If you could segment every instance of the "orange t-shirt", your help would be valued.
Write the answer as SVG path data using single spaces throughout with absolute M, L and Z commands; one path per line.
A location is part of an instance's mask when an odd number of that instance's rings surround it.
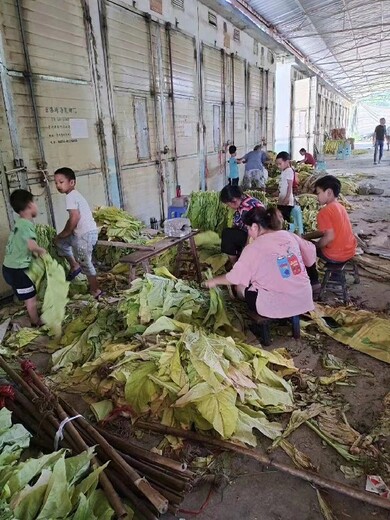
M 331 260 L 342 262 L 346 261 L 354 257 L 356 250 L 357 242 L 352 230 L 352 226 L 346 210 L 339 202 L 334 201 L 321 209 L 317 216 L 317 223 L 319 231 L 324 232 L 333 228 L 335 235 L 334 240 L 322 249 L 324 255 Z

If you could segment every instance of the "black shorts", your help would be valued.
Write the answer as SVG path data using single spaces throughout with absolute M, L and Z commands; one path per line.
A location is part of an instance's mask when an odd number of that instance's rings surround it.
M 247 303 L 249 310 L 257 312 L 256 302 L 257 302 L 258 291 L 252 289 L 248 287 L 248 288 L 245 289 L 245 302 Z
M 25 301 L 30 299 L 37 295 L 36 290 L 34 283 L 31 280 L 26 274 L 24 269 L 16 269 L 7 267 L 3 265 L 2 271 L 4 279 L 12 288 L 15 294 L 20 301 Z
M 294 206 L 286 206 L 278 205 L 277 207 L 281 213 L 285 221 L 290 222 L 291 213 Z
M 237 228 L 227 228 L 223 230 L 221 240 L 221 252 L 226 254 L 230 256 L 239 256 L 246 245 L 248 237 L 247 231 Z

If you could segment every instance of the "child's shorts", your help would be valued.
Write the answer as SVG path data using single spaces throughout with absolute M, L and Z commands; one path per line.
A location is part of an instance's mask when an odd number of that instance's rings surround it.
M 64 239 L 57 240 L 57 248 L 60 256 L 71 257 L 72 255 L 80 265 L 83 274 L 89 276 L 96 276 L 96 271 L 92 261 L 93 250 L 98 240 L 98 230 L 92 231 L 80 236 L 73 235 Z
M 7 284 L 11 286 L 15 294 L 20 301 L 25 301 L 30 299 L 37 295 L 36 290 L 34 283 L 31 280 L 27 275 L 24 269 L 16 269 L 7 267 L 3 265 L 2 272 L 3 272 L 3 276 Z

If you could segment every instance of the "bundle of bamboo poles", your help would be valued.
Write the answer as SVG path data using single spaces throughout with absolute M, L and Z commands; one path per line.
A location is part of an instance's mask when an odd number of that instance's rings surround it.
M 95 445 L 96 455 L 91 461 L 93 469 L 109 461 L 109 465 L 100 475 L 100 484 L 118 519 L 125 519 L 128 515 L 120 497 L 127 499 L 140 516 L 147 520 L 157 520 L 157 515 L 168 512 L 177 513 L 180 504 L 194 483 L 195 474 L 187 469 L 185 464 L 151 452 L 110 433 L 99 427 L 95 427 L 62 399 L 57 397 L 43 382 L 30 362 L 22 362 L 23 377 L 10 367 L 8 363 L 0 355 L 0 366 L 14 385 L 14 391 L 5 400 L 5 405 L 13 414 L 15 420 L 23 424 L 33 435 L 33 442 L 37 443 L 43 450 L 49 451 L 53 450 L 57 440 L 58 446 L 70 449 L 73 454 L 78 454 Z M 62 432 L 63 437 L 59 436 L 57 432 Z

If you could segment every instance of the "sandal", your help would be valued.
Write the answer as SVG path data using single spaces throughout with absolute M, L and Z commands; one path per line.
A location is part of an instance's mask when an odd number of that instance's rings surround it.
M 72 272 L 69 272 L 66 278 L 66 280 L 70 282 L 71 281 L 75 279 L 80 273 L 81 275 L 81 269 L 79 266 L 79 268 Z
M 99 292 L 99 293 L 94 296 L 94 299 L 98 301 L 104 296 L 104 292 L 102 291 Z

